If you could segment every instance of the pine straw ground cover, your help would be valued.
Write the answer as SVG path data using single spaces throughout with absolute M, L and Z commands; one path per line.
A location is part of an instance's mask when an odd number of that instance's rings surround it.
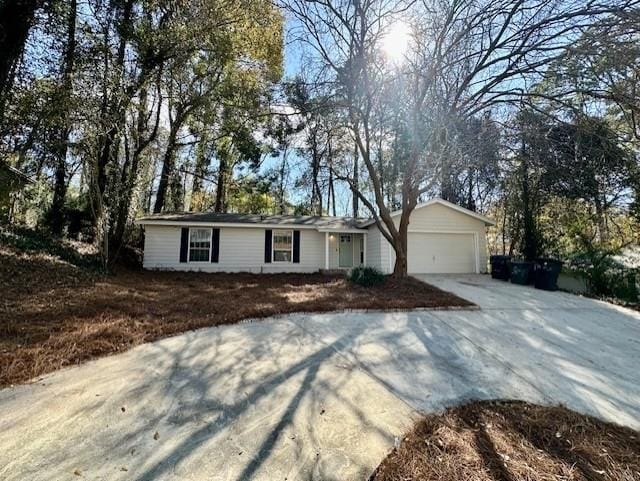
M 412 278 L 401 280 L 387 279 L 383 286 L 368 288 L 359 287 L 342 278 L 319 275 L 266 275 L 125 271 L 112 276 L 101 276 L 42 253 L 21 251 L 0 245 L 0 288 L 3 296 L 0 305 L 0 386 L 23 382 L 59 368 L 128 349 L 136 345 L 198 328 L 235 323 L 241 320 L 295 312 L 318 312 L 358 308 L 381 309 L 407 309 L 421 307 L 470 306 L 469 302 Z
M 515 401 L 506 402 L 478 402 L 450 409 L 441 415 L 430 415 L 420 421 L 401 443 L 381 464 L 372 476 L 370 481 L 554 481 L 640 481 L 640 433 L 559 407 L 543 407 Z

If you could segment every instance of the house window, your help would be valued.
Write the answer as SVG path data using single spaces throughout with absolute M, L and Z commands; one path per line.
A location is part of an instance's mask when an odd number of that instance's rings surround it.
M 340 242 L 343 243 L 350 243 L 351 241 L 351 235 L 349 234 L 343 235 L 345 234 L 341 235 L 340 236 Z
M 211 229 L 194 228 L 189 231 L 190 235 L 189 242 L 189 262 L 209 262 L 210 258 L 211 242 Z
M 293 242 L 293 235 L 292 231 L 286 230 L 273 230 L 273 262 L 292 262 Z

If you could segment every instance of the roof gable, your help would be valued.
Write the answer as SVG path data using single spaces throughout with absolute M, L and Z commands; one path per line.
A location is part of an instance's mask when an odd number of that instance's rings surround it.
M 441 198 L 434 198 L 422 203 L 421 203 L 416 206 L 414 210 L 422 209 L 431 205 L 438 204 L 482 221 L 487 225 L 491 226 L 497 224 L 493 220 L 483 215 L 471 210 L 445 200 Z M 391 213 L 391 216 L 394 217 L 399 215 L 403 212 L 399 210 Z
M 434 198 L 419 204 L 414 208 L 414 211 L 436 204 L 446 207 L 479 220 L 485 223 L 485 225 L 492 226 L 496 224 L 493 220 L 483 215 L 463 207 L 440 198 Z M 397 210 L 390 213 L 391 217 L 396 217 L 402 214 L 402 210 Z M 371 219 L 363 225 L 370 226 L 374 224 L 375 220 Z

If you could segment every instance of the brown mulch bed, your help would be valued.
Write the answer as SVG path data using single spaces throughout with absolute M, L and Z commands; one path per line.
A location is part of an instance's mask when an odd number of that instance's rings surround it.
M 494 401 L 473 403 L 449 409 L 443 415 L 430 415 L 420 421 L 401 443 L 379 466 L 369 481 L 513 481 L 520 480 L 561 481 L 640 481 L 640 433 L 559 407 L 544 407 L 516 401 Z
M 355 286 L 343 278 L 323 276 L 319 274 L 297 275 L 286 274 L 266 275 L 125 271 L 113 276 L 99 276 L 52 258 L 0 249 L 0 288 L 3 294 L 0 306 L 0 387 L 23 382 L 65 366 L 128 349 L 136 345 L 198 328 L 235 323 L 242 320 L 295 312 L 318 312 L 360 308 L 375 309 L 406 309 L 424 307 L 471 306 L 469 302 L 412 278 L 401 280 L 388 279 L 384 285 L 372 289 Z

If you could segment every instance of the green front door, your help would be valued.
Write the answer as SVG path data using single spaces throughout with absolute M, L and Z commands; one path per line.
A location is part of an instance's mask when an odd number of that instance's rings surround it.
M 347 268 L 353 266 L 353 249 L 352 234 L 339 234 L 339 267 L 343 267 Z

